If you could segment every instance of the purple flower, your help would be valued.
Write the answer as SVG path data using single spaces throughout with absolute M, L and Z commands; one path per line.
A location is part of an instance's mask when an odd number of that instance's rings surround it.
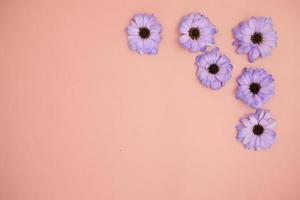
M 200 81 L 204 86 L 209 87 L 215 90 L 219 89 L 231 78 L 231 74 L 233 67 L 230 62 L 229 58 L 227 58 L 227 56 L 219 54 L 219 48 L 214 48 L 214 49 L 196 57 L 195 64 L 198 66 L 196 75 Z
M 240 119 L 240 122 L 236 127 L 238 133 L 237 134 L 236 139 L 244 144 L 244 147 L 248 149 L 252 149 L 259 150 L 266 149 L 270 148 L 275 141 L 276 137 L 276 134 L 274 130 L 275 125 L 276 121 L 272 118 L 269 110 L 265 110 L 259 109 L 255 111 L 257 112 L 251 114 L 245 118 Z
M 263 57 L 271 55 L 271 49 L 277 45 L 277 33 L 273 30 L 273 26 L 271 18 L 261 17 L 257 18 L 252 16 L 248 21 L 242 22 L 236 27 L 232 30 L 235 38 L 233 45 L 237 47 L 236 53 L 248 53 L 248 60 L 253 63 L 259 56 Z
M 199 13 L 192 13 L 188 15 L 183 17 L 180 24 L 179 29 L 179 33 L 180 31 L 181 35 L 179 39 L 180 44 L 185 48 L 190 50 L 191 52 L 195 52 L 200 51 L 205 52 L 207 48 L 207 46 L 210 46 L 214 44 L 214 34 L 217 32 L 215 26 L 211 24 L 209 19 L 205 16 Z
M 162 38 L 161 37 L 161 26 L 157 20 L 156 19 L 154 15 L 150 14 L 137 14 L 135 15 L 134 15 L 130 22 L 130 23 L 127 28 L 129 46 L 132 50 L 136 51 L 141 54 L 157 54 L 159 48 L 159 44 Z
M 243 101 L 250 106 L 257 109 L 261 107 L 263 103 L 264 103 L 269 100 L 270 97 L 274 95 L 274 80 L 271 75 L 267 73 L 264 69 L 260 69 L 244 68 L 242 74 L 238 77 L 237 78 L 238 86 L 236 94 L 236 98 L 239 99 Z

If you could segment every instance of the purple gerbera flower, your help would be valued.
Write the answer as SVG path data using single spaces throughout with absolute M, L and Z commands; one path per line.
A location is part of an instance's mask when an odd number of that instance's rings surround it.
M 160 23 L 156 20 L 155 16 L 151 14 L 135 14 L 131 20 L 129 25 L 126 30 L 127 30 L 128 36 L 129 45 L 130 49 L 136 51 L 141 54 L 157 54 L 159 46 L 159 44 L 162 38 L 161 37 L 161 27 Z
M 275 141 L 276 137 L 276 134 L 274 130 L 275 124 L 275 120 L 272 118 L 269 110 L 267 110 L 257 109 L 255 113 L 251 114 L 246 118 L 241 118 L 240 123 L 236 126 L 237 132 L 238 132 L 236 137 L 238 141 L 242 142 L 243 143 L 245 148 L 259 150 L 266 149 L 270 148 Z
M 206 51 L 208 45 L 209 46 L 210 46 L 214 44 L 214 34 L 217 32 L 215 26 L 211 24 L 209 19 L 205 16 L 199 13 L 192 13 L 188 15 L 183 17 L 180 24 L 179 29 L 179 33 L 180 31 L 181 35 L 179 39 L 180 44 L 185 48 L 190 50 L 192 52 L 202 51 L 202 52 Z
M 214 48 L 214 49 L 196 57 L 195 63 L 197 66 L 197 74 L 196 74 L 201 83 L 207 87 L 209 87 L 215 90 L 216 90 L 224 86 L 225 82 L 229 80 L 231 78 L 231 74 L 233 67 L 229 59 L 227 56 L 219 54 L 219 48 Z
M 241 100 L 243 101 L 250 106 L 257 109 L 261 107 L 263 103 L 265 103 L 270 97 L 274 95 L 274 80 L 271 75 L 267 73 L 264 69 L 260 69 L 244 68 L 242 74 L 237 78 L 238 86 L 236 94 L 236 98 Z
M 252 16 L 248 21 L 242 22 L 236 27 L 232 30 L 235 38 L 233 45 L 237 47 L 236 53 L 248 53 L 248 60 L 253 63 L 259 56 L 263 57 L 271 55 L 271 49 L 277 45 L 277 33 L 273 30 L 273 26 L 271 18 L 261 17 L 257 18 Z

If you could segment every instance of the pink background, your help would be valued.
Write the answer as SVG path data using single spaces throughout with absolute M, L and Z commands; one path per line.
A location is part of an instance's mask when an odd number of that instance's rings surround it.
M 214 200 L 224 199 L 233 200 L 300 200 L 300 129 L 299 88 L 300 72 L 299 57 L 300 27 L 300 0 L 269 1 L 253 0 L 210 1 L 190 0 L 141 0 L 137 1 L 123 0 L 104 1 L 94 0 L 64 0 L 50 1 L 1 0 L 0 5 L 0 200 L 197 200 L 201 199 Z M 239 118 L 254 111 L 234 98 L 235 78 L 245 66 L 261 66 L 274 75 L 276 82 L 276 95 L 264 107 L 272 110 L 273 117 L 277 119 L 278 140 L 271 150 L 259 152 L 247 151 L 235 139 L 235 126 Z M 193 11 L 199 11 L 208 16 L 218 29 L 215 42 L 222 52 L 230 57 L 234 66 L 233 77 L 224 88 L 217 92 L 205 88 L 196 80 L 194 61 L 195 55 L 179 46 L 177 27 L 182 16 Z M 245 55 L 234 54 L 231 29 L 240 21 L 253 16 L 271 16 L 280 39 L 278 47 L 274 49 L 271 57 L 260 59 L 252 64 L 248 63 Z M 158 56 L 142 56 L 128 50 L 126 34 L 124 30 L 133 14 L 138 12 L 153 12 L 163 26 L 163 38 Z

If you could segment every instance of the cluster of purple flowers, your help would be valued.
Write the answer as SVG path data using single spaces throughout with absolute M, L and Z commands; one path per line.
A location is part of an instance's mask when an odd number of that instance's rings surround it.
M 274 80 L 271 74 L 270 74 L 265 70 L 256 66 L 255 68 L 244 68 L 241 75 L 237 79 L 238 87 L 236 91 L 236 98 L 243 101 L 248 105 L 256 110 L 256 112 L 240 119 L 240 123 L 236 126 L 237 132 L 237 140 L 243 143 L 245 148 L 258 150 L 270 148 L 276 139 L 276 134 L 274 130 L 275 124 L 275 120 L 271 116 L 269 110 L 264 110 L 260 107 L 274 95 Z M 248 21 L 242 22 L 236 27 L 233 30 L 235 40 L 232 45 L 237 46 L 236 53 L 244 53 L 248 54 L 248 61 L 253 62 L 259 57 L 271 55 L 271 49 L 276 46 L 277 40 L 277 36 L 273 28 L 272 20 L 270 18 L 260 17 L 259 18 L 251 17 Z
M 274 130 L 275 120 L 271 118 L 270 111 L 261 109 L 262 105 L 270 99 L 274 94 L 274 79 L 268 72 L 261 68 L 257 67 L 244 68 L 241 75 L 237 77 L 238 86 L 236 92 L 236 98 L 242 101 L 257 111 L 244 118 L 241 118 L 240 123 L 236 126 L 237 132 L 237 140 L 243 143 L 245 148 L 258 150 L 270 148 L 275 141 L 276 135 Z M 183 47 L 191 52 L 203 52 L 203 54 L 196 56 L 195 63 L 197 67 L 196 75 L 198 79 L 205 87 L 217 90 L 223 87 L 227 81 L 231 79 L 231 75 L 233 67 L 229 58 L 225 55 L 220 54 L 220 49 L 216 47 L 209 51 L 207 49 L 215 44 L 214 36 L 217 32 L 216 28 L 207 17 L 199 13 L 192 13 L 183 17 L 179 25 L 179 42 Z M 233 45 L 237 47 L 236 52 L 240 54 L 247 54 L 249 62 L 253 62 L 259 57 L 263 57 L 271 55 L 272 50 L 277 44 L 277 35 L 273 28 L 272 19 L 264 17 L 252 17 L 248 20 L 240 23 L 233 30 L 234 40 Z M 130 49 L 141 54 L 157 54 L 160 43 L 162 39 L 161 35 L 162 29 L 161 25 L 153 14 L 135 14 L 131 20 L 129 25 L 126 30 L 128 34 L 128 41 Z

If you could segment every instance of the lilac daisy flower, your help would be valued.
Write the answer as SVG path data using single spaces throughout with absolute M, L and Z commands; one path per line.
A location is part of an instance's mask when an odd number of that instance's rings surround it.
M 270 99 L 270 97 L 274 95 L 274 80 L 271 75 L 267 73 L 264 69 L 260 69 L 244 68 L 242 74 L 238 77 L 237 78 L 238 86 L 236 94 L 236 98 L 241 100 L 243 101 L 250 106 L 257 109 L 261 107 L 264 103 Z
M 214 49 L 196 57 L 195 63 L 197 66 L 197 72 L 196 74 L 200 82 L 205 86 L 211 88 L 215 90 L 219 89 L 231 78 L 231 74 L 233 67 L 228 57 L 224 55 L 220 55 L 219 52 L 219 48 L 214 48 Z
M 215 43 L 214 40 L 214 34 L 217 32 L 215 26 L 211 24 L 210 20 L 205 16 L 199 13 L 192 13 L 188 15 L 183 17 L 179 26 L 179 31 L 181 35 L 179 39 L 180 44 L 185 48 L 190 50 L 191 52 L 195 52 L 200 51 L 205 52 L 207 48 L 207 46 L 211 46 Z
M 150 14 L 138 14 L 134 15 L 130 22 L 130 23 L 127 28 L 129 46 L 132 50 L 136 51 L 141 54 L 157 54 L 159 48 L 159 44 L 162 38 L 161 37 L 161 25 L 156 19 L 154 15 Z
M 242 22 L 236 27 L 232 30 L 235 38 L 233 45 L 237 47 L 236 53 L 244 53 L 248 54 L 248 60 L 253 63 L 259 56 L 263 57 L 271 55 L 272 48 L 277 45 L 277 33 L 273 30 L 273 26 L 271 18 L 261 17 L 257 18 L 252 16 L 248 21 Z
M 266 149 L 270 148 L 275 141 L 276 137 L 276 134 L 274 130 L 275 125 L 276 121 L 272 118 L 269 110 L 267 110 L 257 109 L 255 113 L 251 114 L 246 118 L 242 118 L 237 126 L 236 125 L 237 133 L 236 139 L 244 144 L 244 147 L 248 149 L 252 149 L 259 150 Z

